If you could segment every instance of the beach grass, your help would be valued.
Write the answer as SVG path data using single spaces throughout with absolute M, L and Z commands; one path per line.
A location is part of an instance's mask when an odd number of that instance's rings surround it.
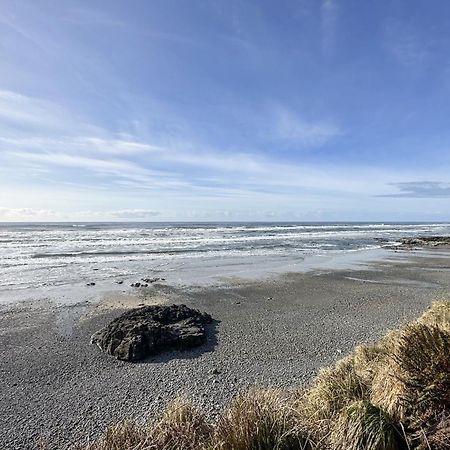
M 436 302 L 417 320 L 388 333 L 377 343 L 357 346 L 352 354 L 337 362 L 334 367 L 323 369 L 307 389 L 280 390 L 276 389 L 255 389 L 237 396 L 218 418 L 209 421 L 188 399 L 175 399 L 160 417 L 142 426 L 128 421 L 110 427 L 95 442 L 78 446 L 79 450 L 326 450 L 450 450 L 450 301 L 441 300 Z
M 310 448 L 312 443 L 310 433 L 306 424 L 302 422 L 301 418 L 298 414 L 294 397 L 280 390 L 270 389 L 263 390 L 253 390 L 237 396 L 232 402 L 230 406 L 220 418 L 216 424 L 216 431 L 213 439 L 215 447 L 225 450 L 297 450 Z

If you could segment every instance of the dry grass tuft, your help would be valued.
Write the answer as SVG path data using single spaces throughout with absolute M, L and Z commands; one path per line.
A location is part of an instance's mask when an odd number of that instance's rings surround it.
M 204 417 L 192 403 L 183 398 L 178 398 L 170 403 L 160 420 L 152 425 L 149 432 L 151 445 L 148 449 L 161 450 L 199 450 L 205 446 L 210 437 L 211 431 L 211 427 L 206 422 Z
M 141 450 L 148 449 L 148 435 L 145 429 L 128 420 L 107 428 L 105 432 L 101 438 L 80 448 L 80 450 Z
M 445 331 L 450 332 L 450 301 L 446 300 L 440 300 L 432 303 L 431 307 L 418 319 L 418 322 L 428 325 L 432 326 L 436 326 L 441 329 Z
M 371 386 L 371 385 L 376 374 L 384 363 L 387 353 L 387 345 L 383 342 L 379 344 L 363 344 L 356 347 L 352 356 L 354 363 L 354 369 L 356 374 L 366 386 Z
M 353 403 L 342 410 L 333 426 L 333 430 L 330 437 L 331 447 L 336 450 L 399 450 L 404 448 L 404 443 L 402 436 L 395 423 L 389 416 L 380 409 L 366 400 L 361 400 Z
M 168 407 L 160 418 L 148 426 L 140 426 L 130 422 L 122 422 L 115 426 L 108 428 L 100 439 L 81 448 L 83 450 L 200 450 L 205 448 L 210 437 L 211 429 L 197 409 L 190 402 L 183 398 L 176 398 Z
M 332 420 L 345 406 L 354 401 L 365 399 L 368 395 L 368 387 L 364 378 L 359 375 L 356 370 L 354 358 L 350 356 L 341 360 L 332 368 L 328 368 L 321 370 L 312 387 L 306 395 L 306 400 L 305 411 L 316 417 L 317 420 Z
M 285 394 L 278 390 L 254 390 L 240 395 L 234 399 L 228 410 L 219 420 L 216 431 L 216 447 L 225 450 L 300 450 L 314 448 L 309 434 L 302 426 L 291 403 L 287 399 Z
M 418 322 L 407 326 L 398 334 L 396 342 L 392 344 L 391 352 L 386 361 L 386 366 L 376 375 L 372 388 L 372 401 L 398 419 L 417 427 L 423 425 L 435 411 L 441 411 L 443 407 L 450 407 L 450 334 L 436 326 L 429 326 Z

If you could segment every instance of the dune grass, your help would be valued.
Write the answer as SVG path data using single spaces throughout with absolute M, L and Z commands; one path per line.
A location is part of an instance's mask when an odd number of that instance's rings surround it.
M 450 450 L 450 301 L 438 301 L 416 321 L 390 332 L 376 344 L 358 346 L 352 354 L 337 362 L 334 367 L 323 369 L 308 389 L 288 392 L 274 389 L 254 390 L 238 395 L 216 420 L 208 421 L 194 405 L 185 399 L 178 399 L 171 403 L 160 417 L 144 426 L 126 422 L 111 427 L 95 442 L 77 448 L 80 450 L 304 450 Z
M 107 429 L 103 436 L 94 442 L 79 448 L 85 450 L 192 450 L 213 449 L 210 445 L 212 432 L 211 426 L 207 423 L 199 410 L 187 399 L 179 397 L 169 404 L 161 416 L 155 420 L 144 426 L 125 421 Z
M 352 403 L 344 408 L 340 413 L 331 433 L 330 440 L 332 448 L 343 450 L 396 450 L 402 447 L 404 442 L 402 434 L 395 423 L 392 418 L 378 407 L 366 400 L 360 400 Z
M 216 432 L 214 438 L 216 447 L 225 450 L 298 450 L 311 448 L 312 444 L 308 430 L 299 417 L 294 400 L 280 390 L 268 389 L 266 390 L 254 390 L 240 395 L 235 398 L 228 409 L 219 419 L 216 425 Z

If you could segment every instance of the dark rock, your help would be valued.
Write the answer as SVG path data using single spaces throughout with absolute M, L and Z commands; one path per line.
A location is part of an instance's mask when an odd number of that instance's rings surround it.
M 401 246 L 409 248 L 414 247 L 429 247 L 446 246 L 450 246 L 450 236 L 420 236 L 422 237 L 407 238 L 401 239 Z
M 123 284 L 123 280 L 119 280 L 121 281 L 116 281 L 116 283 L 120 285 Z
M 211 370 L 211 374 L 215 375 L 219 375 L 221 372 L 219 369 L 215 368 Z
M 157 278 L 142 278 L 141 280 L 146 283 L 154 283 L 161 280 L 159 277 L 155 277 Z
M 96 283 L 95 282 L 91 282 L 86 284 L 88 286 L 95 286 Z
M 131 287 L 140 287 L 141 285 L 141 283 L 139 282 L 135 282 L 137 283 L 133 283 L 132 282 Z
M 130 310 L 114 320 L 108 325 L 94 334 L 91 339 L 91 343 L 95 343 L 104 351 L 120 360 L 133 361 L 141 360 L 149 356 L 173 349 L 182 350 L 200 345 L 206 342 L 206 335 L 204 326 L 212 322 L 211 316 L 183 305 L 175 305 L 169 306 L 153 305 Z

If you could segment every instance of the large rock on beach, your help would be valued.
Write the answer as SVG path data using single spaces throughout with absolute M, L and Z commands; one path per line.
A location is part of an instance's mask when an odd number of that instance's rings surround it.
M 175 349 L 182 350 L 201 345 L 206 342 L 205 325 L 213 322 L 210 315 L 188 307 L 184 305 L 173 305 L 169 306 L 153 305 L 130 310 L 115 319 L 109 324 L 94 334 L 91 339 L 91 344 L 97 344 L 100 349 L 118 359 L 128 361 L 137 361 L 162 352 Z

